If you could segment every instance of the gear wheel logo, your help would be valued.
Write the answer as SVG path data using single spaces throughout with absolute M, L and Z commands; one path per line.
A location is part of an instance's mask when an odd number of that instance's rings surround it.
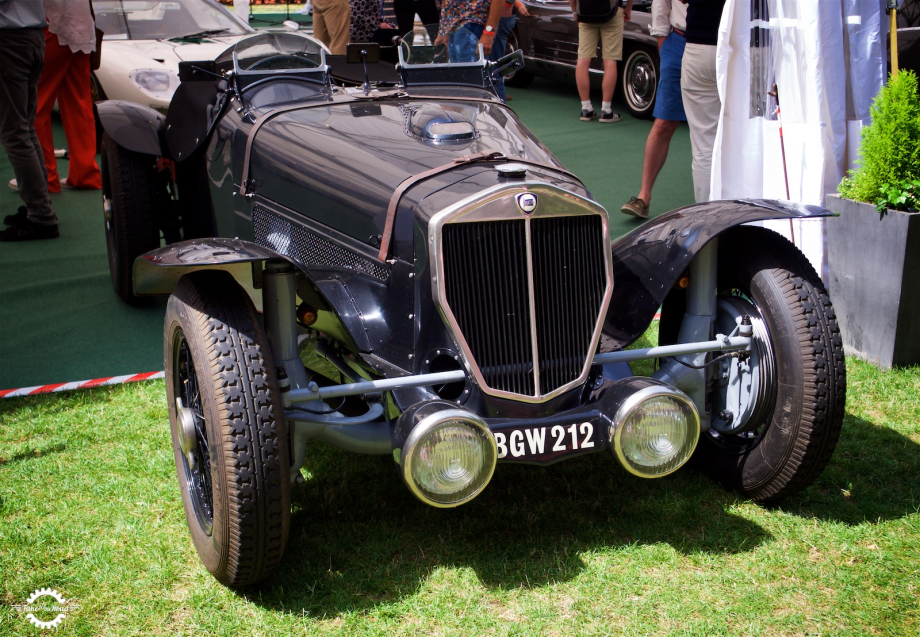
M 43 630 L 56 629 L 66 617 L 66 613 L 78 608 L 76 604 L 69 603 L 57 590 L 49 588 L 40 588 L 32 593 L 23 605 L 14 605 L 14 607 L 26 613 L 26 618 L 36 627 Z M 43 597 L 51 598 L 55 603 L 49 603 L 50 599 L 42 602 Z

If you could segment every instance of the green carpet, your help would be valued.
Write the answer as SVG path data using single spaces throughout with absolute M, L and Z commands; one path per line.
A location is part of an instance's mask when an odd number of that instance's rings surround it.
M 0 245 L 0 390 L 162 370 L 162 324 L 165 302 L 159 300 L 144 308 L 132 308 L 121 302 L 112 290 L 109 277 L 99 191 L 65 191 L 52 197 L 60 222 L 61 238 L 52 241 Z M 510 89 L 511 105 L 525 123 L 570 170 L 579 175 L 597 200 L 611 211 L 612 236 L 619 236 L 637 226 L 638 220 L 619 214 L 619 207 L 638 191 L 644 144 L 651 123 L 626 116 L 618 123 L 581 122 L 577 116 L 580 106 L 574 87 L 536 80 L 529 89 Z M 693 202 L 688 133 L 684 125 L 673 138 L 670 159 L 658 180 L 653 203 L 653 215 Z M 5 185 L 14 175 L 5 154 L 0 152 L 0 215 L 14 214 L 21 203 L 18 194 Z M 55 146 L 66 147 L 59 122 L 55 122 Z M 59 172 L 66 177 L 67 162 L 59 159 Z

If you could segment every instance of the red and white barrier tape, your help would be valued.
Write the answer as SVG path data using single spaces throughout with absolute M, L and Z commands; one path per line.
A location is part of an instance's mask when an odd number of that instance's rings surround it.
M 164 378 L 164 371 L 159 371 L 89 380 L 45 385 L 14 389 L 0 390 L 0 398 L 8 398 L 92 388 L 102 386 Z M 654 320 L 660 320 L 660 313 L 655 313 Z
M 163 378 L 164 371 L 119 376 L 102 378 L 91 380 L 52 384 L 15 389 L 0 390 L 0 398 L 8 398 L 58 392 L 92 388 L 107 385 L 112 385 Z

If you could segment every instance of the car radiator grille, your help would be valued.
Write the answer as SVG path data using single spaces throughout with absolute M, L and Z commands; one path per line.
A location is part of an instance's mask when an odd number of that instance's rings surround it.
M 607 244 L 601 217 L 597 215 L 585 215 L 512 220 L 444 224 L 442 235 L 446 301 L 489 389 L 529 396 L 542 396 L 577 380 L 583 372 L 604 302 L 606 286 L 604 249 Z M 530 227 L 530 246 L 527 240 L 527 223 Z

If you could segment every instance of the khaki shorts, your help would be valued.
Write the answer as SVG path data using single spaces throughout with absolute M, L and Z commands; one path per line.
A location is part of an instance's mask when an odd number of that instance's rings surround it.
M 622 8 L 620 8 L 612 19 L 605 23 L 599 24 L 591 24 L 582 22 L 578 23 L 579 35 L 578 59 L 595 58 L 599 41 L 602 46 L 602 58 L 605 60 L 618 61 L 622 59 L 624 22 Z

